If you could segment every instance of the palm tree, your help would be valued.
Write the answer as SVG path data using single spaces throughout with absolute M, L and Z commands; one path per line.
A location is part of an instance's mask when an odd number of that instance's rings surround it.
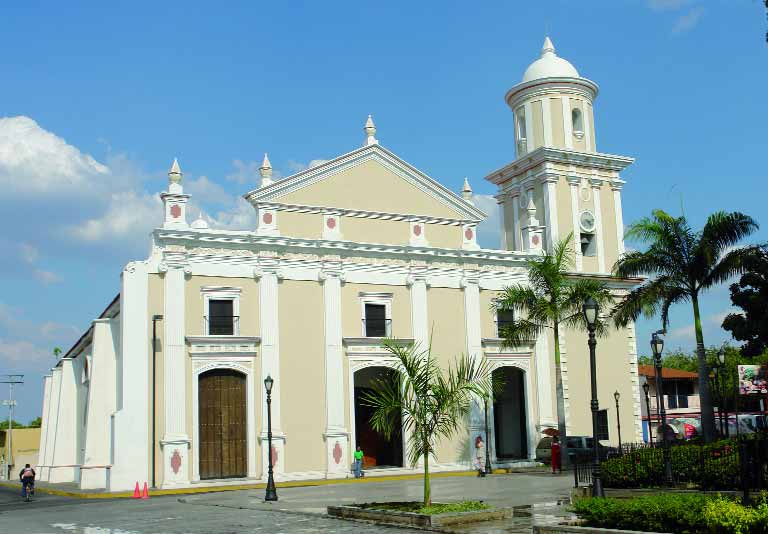
M 449 438 L 459 431 L 470 410 L 473 399 L 488 397 L 493 390 L 492 375 L 485 359 L 479 363 L 466 356 L 461 356 L 445 370 L 440 368 L 431 354 L 431 346 L 424 352 L 416 345 L 404 346 L 385 339 L 384 344 L 387 351 L 397 359 L 397 372 L 387 377 L 373 380 L 372 390 L 362 397 L 362 403 L 374 409 L 370 421 L 372 428 L 389 439 L 401 431 L 405 432 L 408 439 L 407 453 L 409 462 L 414 465 L 422 458 L 424 465 L 424 506 L 431 505 L 429 469 L 429 457 L 435 457 L 433 444 L 436 439 Z
M 605 284 L 601 281 L 588 278 L 574 278 L 573 271 L 572 233 L 565 238 L 556 243 L 551 252 L 546 252 L 540 257 L 528 261 L 528 283 L 506 287 L 493 304 L 496 310 L 514 311 L 514 319 L 512 323 L 501 329 L 500 335 L 507 346 L 518 346 L 534 340 L 543 332 L 552 330 L 554 338 L 554 350 L 558 431 L 563 449 L 563 460 L 567 463 L 565 408 L 561 364 L 560 339 L 562 328 L 586 329 L 582 313 L 582 305 L 591 296 L 602 309 L 613 303 L 612 298 Z M 603 331 L 602 325 L 598 323 L 598 333 Z
M 650 318 L 660 311 L 663 329 L 667 329 L 669 308 L 675 303 L 690 302 L 693 309 L 697 353 L 702 426 L 705 441 L 710 442 L 715 439 L 715 421 L 708 380 L 709 376 L 698 300 L 703 292 L 743 272 L 749 261 L 762 250 L 761 246 L 734 247 L 737 243 L 757 230 L 759 225 L 750 217 L 738 212 L 727 213 L 720 211 L 709 216 L 702 230 L 694 231 L 684 216 L 674 217 L 661 210 L 655 210 L 651 215 L 632 224 L 626 233 L 626 237 L 648 243 L 648 250 L 628 252 L 618 260 L 614 267 L 615 275 L 624 278 L 648 275 L 648 280 L 624 297 L 615 310 L 614 319 L 617 326 L 624 326 L 642 314 Z

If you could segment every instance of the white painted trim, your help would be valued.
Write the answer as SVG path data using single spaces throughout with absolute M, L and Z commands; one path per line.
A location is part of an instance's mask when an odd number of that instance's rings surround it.
M 560 99 L 562 104 L 563 122 L 564 137 L 565 143 L 565 148 L 569 150 L 573 150 L 573 141 L 572 136 L 573 136 L 571 119 L 570 98 L 568 95 L 562 95 Z
M 581 110 L 582 120 L 584 128 L 584 132 L 585 148 L 587 152 L 594 152 L 596 148 L 592 145 L 591 138 L 592 125 L 590 121 L 592 113 L 587 113 L 587 100 L 582 100 L 580 110 Z
M 577 272 L 583 272 L 583 257 L 581 252 L 580 233 L 579 196 L 578 190 L 579 184 L 578 178 L 576 179 L 569 178 L 568 181 L 569 185 L 571 202 L 573 242 L 574 248 L 575 267 Z
M 599 183 L 595 184 L 593 181 L 592 185 L 593 193 L 593 202 L 595 213 L 596 228 L 595 232 L 595 236 L 597 240 L 598 272 L 602 274 L 606 272 L 605 244 L 602 220 L 602 214 L 600 198 L 601 192 Z
M 523 249 L 522 244 L 521 229 L 519 207 L 519 203 L 516 197 L 513 197 L 512 201 L 513 203 L 513 237 L 514 241 L 513 245 L 512 250 L 517 251 L 522 251 Z
M 547 250 L 552 251 L 559 237 L 557 203 L 556 181 L 549 179 L 543 183 L 545 217 L 547 229 Z
M 199 379 L 201 374 L 216 369 L 230 369 L 246 375 L 246 400 L 247 476 L 255 479 L 258 475 L 256 468 L 256 430 L 257 424 L 254 405 L 256 401 L 254 377 L 255 361 L 255 356 L 222 358 L 214 356 L 192 355 L 192 375 L 193 445 L 189 455 L 193 467 L 192 482 L 200 482 L 199 465 L 200 461 L 199 400 Z
M 360 324 L 361 332 L 361 337 L 368 337 L 366 334 L 366 319 L 365 308 L 366 304 L 381 305 L 385 306 L 385 320 L 389 322 L 385 323 L 385 328 L 389 330 L 386 337 L 391 337 L 393 325 L 392 322 L 392 307 L 393 293 L 373 293 L 359 292 L 359 298 L 361 309 L 361 320 Z M 340 315 L 339 320 L 340 323 Z
M 532 109 L 532 102 L 527 100 L 524 104 L 524 112 L 526 119 L 526 148 L 527 146 L 526 154 L 529 154 L 537 148 L 535 144 L 535 128 L 539 128 L 539 125 L 534 125 Z
M 623 213 L 621 199 L 621 188 L 614 186 L 612 188 L 613 193 L 614 213 L 615 217 L 616 235 L 618 250 L 618 255 L 619 257 L 623 255 L 625 251 L 624 238 L 624 232 Z
M 233 328 L 234 336 L 240 336 L 240 304 L 241 288 L 237 287 L 223 287 L 205 286 L 200 289 L 203 300 L 203 306 L 202 329 L 203 335 L 212 336 L 209 333 L 209 321 L 205 320 L 211 316 L 209 310 L 210 300 L 229 300 L 233 301 L 233 317 L 237 318 L 233 320 Z

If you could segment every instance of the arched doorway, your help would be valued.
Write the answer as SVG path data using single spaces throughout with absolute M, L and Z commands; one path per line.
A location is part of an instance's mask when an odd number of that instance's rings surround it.
M 520 369 L 513 367 L 502 367 L 493 372 L 494 378 L 503 381 L 504 386 L 502 391 L 495 396 L 493 405 L 494 419 L 494 429 L 496 458 L 500 460 L 517 459 L 524 459 L 528 457 L 528 439 L 525 397 L 525 373 Z
M 367 367 L 354 373 L 355 444 L 361 447 L 364 454 L 363 469 L 394 467 L 403 467 L 403 454 L 402 433 L 398 432 L 388 440 L 382 435 L 371 429 L 370 420 L 374 410 L 361 402 L 363 395 L 372 390 L 372 382 L 377 379 L 388 379 L 397 371 L 384 367 Z M 397 428 L 401 427 L 398 421 Z
M 247 473 L 246 375 L 230 369 L 215 369 L 199 375 L 198 381 L 199 411 L 199 473 L 201 479 L 209 479 L 245 477 Z

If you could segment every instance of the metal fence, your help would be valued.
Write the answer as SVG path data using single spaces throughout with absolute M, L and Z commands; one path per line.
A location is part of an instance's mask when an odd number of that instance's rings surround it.
M 601 466 L 603 485 L 608 488 L 670 487 L 709 490 L 731 490 L 748 492 L 754 490 L 768 489 L 768 433 L 761 433 L 730 440 L 723 440 L 708 445 L 685 442 L 670 443 L 666 452 L 663 443 L 624 444 L 621 448 L 611 448 Z M 591 484 L 591 465 L 586 460 L 574 464 L 574 481 L 576 486 Z M 670 464 L 670 471 L 665 470 L 666 457 Z

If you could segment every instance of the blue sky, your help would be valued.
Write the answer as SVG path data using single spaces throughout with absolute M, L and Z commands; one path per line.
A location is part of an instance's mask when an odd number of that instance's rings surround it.
M 260 158 L 267 150 L 276 172 L 285 177 L 318 159 L 328 159 L 361 145 L 364 117 L 373 112 L 381 143 L 457 192 L 466 175 L 484 207 L 494 189 L 481 178 L 514 158 L 512 117 L 502 97 L 539 53 L 545 33 L 549 32 L 559 53 L 601 87 L 595 106 L 598 150 L 638 158 L 624 174 L 624 219 L 629 223 L 657 208 L 684 213 L 698 226 L 715 209 L 740 210 L 764 220 L 767 105 L 763 99 L 768 80 L 765 10 L 758 0 L 625 0 L 598 2 L 342 2 L 222 3 L 171 2 L 14 4 L 4 7 L 0 47 L 0 247 L 0 372 L 25 372 L 28 382 L 20 388 L 19 419 L 27 421 L 41 412 L 41 376 L 53 363 L 52 346 L 68 347 L 118 291 L 120 270 L 127 261 L 147 256 L 147 232 L 162 216 L 156 193 L 165 188 L 165 174 L 174 156 L 179 158 L 196 211 L 201 209 L 215 227 L 252 228 L 253 212 L 238 196 L 254 187 Z M 703 302 L 707 344 L 727 339 L 718 324 L 730 306 L 726 286 L 713 291 Z M 690 309 L 673 309 L 669 345 L 689 348 L 693 344 Z M 656 320 L 638 324 L 639 349 L 643 353 Z M 483 246 L 497 246 L 495 220 L 480 234 Z M 755 239 L 767 240 L 762 229 Z

